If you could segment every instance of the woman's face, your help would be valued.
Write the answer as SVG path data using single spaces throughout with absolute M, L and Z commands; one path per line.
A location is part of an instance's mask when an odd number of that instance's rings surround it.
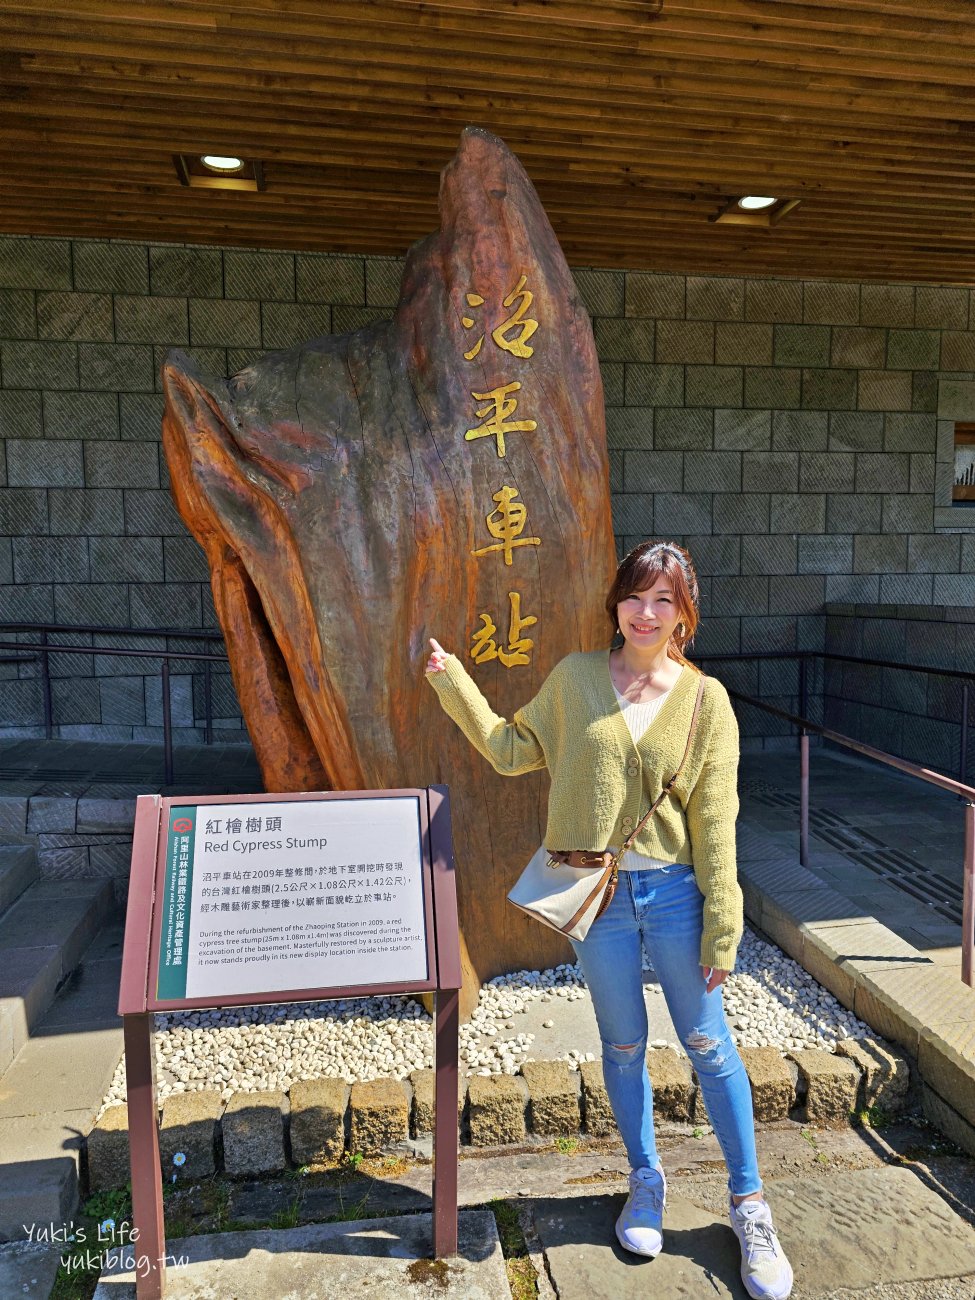
M 656 649 L 667 644 L 681 618 L 672 588 L 662 575 L 647 589 L 632 593 L 617 605 L 617 617 L 622 635 L 631 646 L 642 651 Z

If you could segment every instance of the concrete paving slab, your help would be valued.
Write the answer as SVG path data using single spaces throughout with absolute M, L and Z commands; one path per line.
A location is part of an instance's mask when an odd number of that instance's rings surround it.
M 7 1069 L 28 1038 L 31 1027 L 37 1022 L 54 997 L 61 974 L 61 949 L 55 946 L 11 950 L 4 954 L 0 974 L 0 1074 Z
M 486 1211 L 462 1211 L 459 1216 L 459 1255 L 440 1262 L 431 1261 L 431 1214 L 425 1214 L 310 1226 L 286 1230 L 233 1233 L 191 1237 L 168 1243 L 168 1254 L 186 1261 L 167 1270 L 167 1300 L 211 1300 L 216 1296 L 247 1300 L 331 1300 L 348 1294 L 378 1300 L 414 1300 L 435 1295 L 446 1300 L 511 1300 L 494 1214 Z M 135 1300 L 135 1279 L 131 1264 L 128 1271 L 106 1269 L 96 1289 L 94 1300 Z
M 531 1034 L 535 1036 L 529 1055 L 536 1060 L 556 1059 L 570 1046 L 583 1053 L 592 1052 L 597 1060 L 601 1058 L 602 1048 L 591 1000 L 587 991 L 585 997 L 575 1000 L 554 997 L 550 1002 L 535 1000 L 510 1019 L 511 1029 L 502 1032 Z M 648 1042 L 665 1042 L 670 1045 L 678 1044 L 678 1037 L 667 1009 L 659 982 L 652 971 L 643 971 L 644 997 L 648 1018 Z
M 59 1250 L 44 1246 L 16 1242 L 0 1247 L 0 1296 L 5 1297 L 25 1296 L 37 1300 L 47 1300 L 51 1292 L 59 1265 Z
M 769 1180 L 766 1184 L 778 1231 L 796 1274 L 796 1293 L 810 1298 L 832 1296 L 840 1287 L 854 1291 L 902 1283 L 966 1277 L 975 1271 L 975 1231 L 909 1169 L 882 1168 L 833 1173 L 831 1177 L 800 1177 Z M 725 1218 L 678 1194 L 672 1185 L 668 1194 L 664 1251 L 654 1262 L 627 1254 L 617 1244 L 613 1225 L 625 1199 L 622 1195 L 539 1201 L 531 1207 L 534 1222 L 559 1300 L 592 1300 L 593 1296 L 613 1295 L 621 1300 L 649 1294 L 671 1297 L 743 1297 L 738 1246 Z
M 75 1033 L 102 1028 L 121 1028 L 121 1020 L 117 1013 L 121 968 L 121 956 L 91 961 L 88 955 L 72 974 L 39 1024 L 33 1029 L 32 1037 L 39 1038 L 61 1033 L 68 1029 Z
M 36 850 L 32 844 L 0 844 L 0 914 L 11 905 L 37 877 Z
M 770 1190 L 781 1238 L 789 1243 L 790 1258 L 802 1288 L 811 1296 L 824 1295 L 834 1288 L 968 1276 L 975 1270 L 975 1231 L 910 1169 L 879 1168 L 835 1174 L 829 1179 L 793 1179 L 772 1183 Z
M 84 955 L 84 962 L 109 958 L 116 958 L 121 959 L 124 941 L 125 917 L 123 913 L 117 913 L 114 918 L 105 921 Z
M 603 1296 L 621 1300 L 659 1296 L 674 1300 L 697 1300 L 704 1295 L 717 1299 L 746 1296 L 738 1278 L 739 1256 L 737 1243 L 727 1223 L 687 1200 L 669 1193 L 665 1221 L 665 1250 L 654 1261 L 625 1252 L 617 1242 L 614 1226 L 626 1196 L 592 1196 L 534 1203 L 530 1212 L 544 1252 L 548 1272 L 560 1300 L 589 1300 Z
M 61 1224 L 69 1220 L 77 1204 L 79 1151 L 91 1120 L 90 1111 L 68 1111 L 57 1116 L 37 1116 L 0 1119 L 0 1231 L 0 1241 L 21 1241 L 27 1238 L 30 1225 Z
M 859 973 L 853 1011 L 881 1034 L 902 1046 L 913 1056 L 917 1057 L 920 1034 L 928 1029 L 958 1023 L 972 1023 L 975 994 L 944 968 L 930 963 L 916 968 L 897 966 Z
M 113 905 L 112 887 L 110 881 L 76 880 L 41 881 L 31 885 L 0 919 L 0 949 L 5 963 L 14 951 L 26 947 L 56 947 L 62 950 L 62 972 L 67 973 L 76 963 Z
M 916 947 L 932 964 L 955 973 L 961 973 L 962 957 L 960 944 L 941 946 L 928 946 L 931 942 L 931 936 L 927 934 L 922 935 L 912 934 L 910 930 L 906 930 L 904 937 Z
M 69 1110 L 84 1111 L 93 1119 L 108 1088 L 123 1051 L 122 1028 L 93 1029 L 81 1034 L 63 1031 L 30 1039 L 0 1081 L 0 1119 L 32 1115 L 53 1114 Z

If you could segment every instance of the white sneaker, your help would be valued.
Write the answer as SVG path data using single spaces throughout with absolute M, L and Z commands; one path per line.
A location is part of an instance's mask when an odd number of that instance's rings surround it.
M 629 1179 L 630 1194 L 616 1224 L 616 1234 L 621 1245 L 628 1251 L 653 1258 L 659 1254 L 662 1248 L 662 1219 L 666 1196 L 666 1179 L 659 1163 L 656 1168 L 643 1167 L 631 1172 Z
M 731 1225 L 739 1241 L 742 1253 L 741 1276 L 749 1296 L 756 1300 L 785 1300 L 791 1293 L 793 1282 L 793 1271 L 779 1244 L 773 1225 L 770 1208 L 765 1200 L 751 1199 L 736 1205 L 730 1200 L 729 1213 Z

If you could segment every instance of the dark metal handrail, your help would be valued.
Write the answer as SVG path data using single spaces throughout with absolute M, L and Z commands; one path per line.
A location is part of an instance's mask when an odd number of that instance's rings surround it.
M 813 734 L 959 796 L 966 803 L 963 893 L 962 978 L 970 987 L 973 983 L 973 948 L 975 944 L 975 788 L 966 784 L 969 682 L 975 681 L 975 673 L 815 650 L 710 654 L 700 657 L 709 662 L 795 658 L 799 663 L 800 715 L 793 714 L 729 688 L 729 696 L 798 727 L 800 744 L 800 862 L 805 868 L 809 861 L 809 734 Z M 819 658 L 954 677 L 963 680 L 960 780 L 956 780 L 856 740 L 806 718 L 806 659 Z M 165 781 L 172 784 L 173 766 L 169 660 L 180 659 L 205 663 L 205 741 L 212 742 L 212 723 L 210 663 L 228 661 L 226 654 L 150 649 L 141 650 L 113 647 L 51 645 L 47 635 L 76 633 L 133 637 L 173 637 L 198 640 L 222 640 L 222 634 L 167 628 L 122 628 L 98 625 L 2 622 L 0 632 L 39 632 L 40 642 L 0 642 L 0 650 L 38 651 L 42 664 L 46 735 L 52 737 L 53 721 L 48 658 L 50 653 L 109 654 L 118 656 L 161 659 Z
M 126 637 L 160 637 L 210 641 L 223 639 L 220 632 L 207 633 L 168 628 L 131 629 L 99 625 L 62 625 L 47 623 L 0 623 L 0 634 L 38 632 L 39 642 L 0 642 L 0 650 L 35 651 L 40 659 L 45 733 L 47 740 L 53 737 L 53 707 L 49 663 L 50 653 L 78 654 L 160 659 L 163 737 L 164 783 L 172 784 L 174 767 L 173 752 L 170 659 L 204 663 L 204 742 L 211 745 L 213 737 L 211 663 L 228 661 L 226 654 L 191 651 L 173 651 L 156 648 L 134 649 L 108 646 L 53 644 L 48 640 L 49 635 L 87 634 Z
M 973 951 L 975 947 L 975 788 L 844 735 L 838 732 L 739 692 L 728 689 L 729 696 L 797 726 L 800 734 L 800 863 L 804 868 L 809 866 L 809 821 L 810 801 L 809 734 L 814 733 L 839 745 L 959 796 L 965 801 L 965 831 L 963 859 L 962 979 L 970 988 L 975 982 L 973 967 Z
M 959 779 L 965 783 L 968 773 L 970 694 L 969 682 L 975 682 L 975 672 L 924 665 L 906 664 L 902 662 L 816 650 L 783 651 L 707 654 L 699 657 L 705 662 L 777 659 L 795 659 L 799 661 L 799 697 L 800 713 L 805 716 L 807 705 L 806 672 L 806 659 L 817 658 L 913 672 L 921 672 L 938 676 L 955 678 L 962 681 L 962 691 L 959 752 Z
M 48 642 L 35 643 L 25 642 L 0 642 L 0 649 L 20 649 L 53 653 L 61 653 L 87 655 L 98 654 L 123 657 L 146 658 L 186 659 L 191 661 L 228 662 L 227 655 L 192 651 L 174 651 L 148 648 L 144 649 L 82 645 L 53 644 Z M 38 655 L 30 655 L 30 661 L 36 659 Z
M 783 659 L 828 658 L 872 666 L 886 667 L 965 679 L 975 682 L 975 672 L 952 668 L 865 657 L 821 650 L 786 650 L 782 651 L 734 652 L 706 653 L 696 657 L 703 660 L 718 661 L 737 661 L 745 659 Z M 0 629 L 7 625 L 0 624 Z
M 118 635 L 129 637 L 150 636 L 170 636 L 188 640 L 223 640 L 223 634 L 221 630 L 205 631 L 165 627 L 137 628 L 124 628 L 108 625 L 82 624 L 66 624 L 0 621 L 0 633 L 13 632 L 35 632 L 66 634 L 71 633 Z
M 975 802 L 975 788 L 957 780 L 884 751 L 807 719 L 730 688 L 726 688 L 730 697 L 760 709 L 800 728 L 800 732 L 813 733 L 902 771 L 907 774 L 935 785 L 968 801 Z

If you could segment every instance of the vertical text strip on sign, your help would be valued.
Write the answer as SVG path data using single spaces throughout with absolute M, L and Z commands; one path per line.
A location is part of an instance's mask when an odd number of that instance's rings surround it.
M 500 646 L 497 641 L 498 626 L 491 613 L 483 612 L 479 615 L 482 626 L 473 632 L 469 654 L 477 665 L 496 659 L 506 668 L 530 664 L 534 640 L 522 635 L 524 629 L 537 623 L 537 616 L 521 614 L 521 591 L 508 592 L 509 612 L 507 640 Z M 494 438 L 498 459 L 506 458 L 506 435 L 534 432 L 538 423 L 532 418 L 514 419 L 520 399 L 513 395 L 522 391 L 521 381 L 512 380 L 485 391 L 472 391 L 471 396 L 477 404 L 475 415 L 481 423 L 465 430 L 465 440 L 470 442 L 489 437 Z M 520 493 L 504 483 L 492 497 L 497 507 L 485 516 L 488 530 L 495 543 L 472 549 L 472 555 L 479 558 L 500 552 L 506 567 L 512 567 L 514 548 L 542 545 L 538 536 L 521 537 L 527 522 L 527 506 L 515 499 Z M 498 348 L 514 357 L 527 360 L 535 350 L 528 341 L 538 329 L 538 322 L 527 315 L 535 296 L 526 286 L 528 277 L 524 273 L 500 305 L 510 312 L 491 332 L 490 338 Z M 486 338 L 486 326 L 472 347 L 464 353 L 465 360 L 471 361 L 479 355 Z M 473 313 L 485 305 L 485 298 L 472 290 L 466 294 L 466 305 Z M 464 314 L 461 319 L 464 330 L 473 330 L 478 323 L 472 314 Z

